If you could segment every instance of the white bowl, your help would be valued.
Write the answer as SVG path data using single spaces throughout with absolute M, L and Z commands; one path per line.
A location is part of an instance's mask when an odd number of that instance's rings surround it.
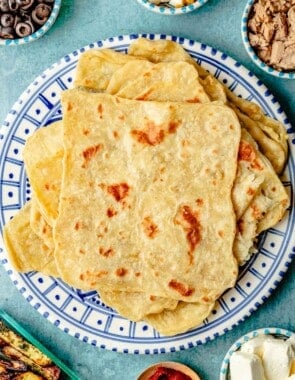
M 266 335 L 271 335 L 277 338 L 286 339 L 290 338 L 291 336 L 295 336 L 294 332 L 280 328 L 270 327 L 268 328 L 264 328 L 252 331 L 246 334 L 240 338 L 231 346 L 223 360 L 220 372 L 219 380 L 230 380 L 229 373 L 229 365 L 230 359 L 233 353 L 241 348 L 242 345 L 247 342 L 251 339 L 256 337 Z
M 208 0 L 197 0 L 192 4 L 179 8 L 172 8 L 164 6 L 156 5 L 152 3 L 148 0 L 137 0 L 140 4 L 149 10 L 160 14 L 173 16 L 171 15 L 181 15 L 186 14 L 195 10 L 205 4 Z
M 0 38 L 0 45 L 10 46 L 14 46 L 24 44 L 35 41 L 36 40 L 43 36 L 51 27 L 55 21 L 59 13 L 61 5 L 62 0 L 55 0 L 54 5 L 49 18 L 48 19 L 45 24 L 33 33 L 27 36 L 22 38 L 12 39 L 8 39 Z
M 268 65 L 260 59 L 251 45 L 248 36 L 248 29 L 247 24 L 250 12 L 254 3 L 257 1 L 255 0 L 248 0 L 242 16 L 241 30 L 243 42 L 246 50 L 248 54 L 253 61 L 259 68 L 272 75 L 280 78 L 289 79 L 295 79 L 295 69 L 293 72 L 289 72 L 279 71 Z

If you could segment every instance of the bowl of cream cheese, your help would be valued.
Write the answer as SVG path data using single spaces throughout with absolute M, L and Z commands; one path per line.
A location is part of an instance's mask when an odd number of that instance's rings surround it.
M 248 54 L 256 65 L 269 74 L 282 78 L 289 79 L 295 79 L 295 0 L 248 0 L 243 14 L 241 28 L 242 37 L 244 45 Z
M 239 339 L 231 346 L 223 360 L 220 372 L 220 380 L 295 380 L 295 335 L 293 332 L 279 328 L 270 327 L 252 331 Z

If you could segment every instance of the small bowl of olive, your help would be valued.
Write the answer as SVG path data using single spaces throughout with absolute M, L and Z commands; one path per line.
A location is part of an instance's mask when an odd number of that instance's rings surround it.
M 61 0 L 0 0 L 0 45 L 10 46 L 23 44 L 34 41 L 44 35 L 49 29 L 55 21 L 58 15 L 61 5 Z

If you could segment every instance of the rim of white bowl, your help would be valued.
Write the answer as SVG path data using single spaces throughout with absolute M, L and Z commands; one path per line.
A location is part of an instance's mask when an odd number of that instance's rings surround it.
M 51 27 L 54 23 L 59 13 L 61 6 L 62 0 L 55 0 L 54 3 L 50 16 L 44 25 L 33 33 L 28 36 L 22 38 L 14 39 L 6 39 L 0 38 L 0 45 L 11 46 L 15 46 L 24 44 L 32 42 L 42 37 Z
M 276 335 L 285 337 L 286 339 L 292 336 L 295 336 L 295 333 L 289 330 L 277 327 L 267 327 L 251 331 L 248 333 L 242 336 L 237 340 L 232 345 L 227 352 L 223 360 L 220 371 L 220 375 L 219 380 L 229 380 L 228 376 L 229 374 L 229 363 L 231 355 L 240 348 L 243 344 L 252 339 L 258 336 L 267 335 Z
M 137 2 L 149 10 L 156 13 L 160 14 L 173 16 L 174 15 L 183 15 L 191 12 L 197 9 L 205 4 L 209 0 L 196 0 L 195 3 L 185 6 L 178 8 L 169 8 L 164 6 L 160 6 L 152 3 L 148 0 L 137 0 Z
M 250 11 L 253 5 L 257 0 L 248 0 L 245 8 L 243 13 L 241 27 L 242 41 L 243 39 L 244 46 L 248 54 L 254 63 L 261 69 L 269 74 L 280 78 L 287 79 L 295 79 L 295 70 L 292 72 L 282 72 L 275 69 L 263 62 L 258 56 L 250 44 L 248 36 L 248 32 L 247 23 Z

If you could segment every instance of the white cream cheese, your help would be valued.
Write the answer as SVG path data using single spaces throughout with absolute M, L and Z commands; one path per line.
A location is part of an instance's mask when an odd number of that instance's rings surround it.
M 263 373 L 263 369 L 262 364 L 260 359 L 257 355 L 239 351 L 235 351 L 232 355 L 230 359 L 230 370 L 231 380 L 265 380 Z
M 290 371 L 291 363 L 293 354 L 291 345 L 287 341 L 276 339 L 272 340 L 268 340 L 263 343 L 263 354 L 262 359 L 266 380 L 277 380 L 281 379 L 283 380 L 288 378 Z

